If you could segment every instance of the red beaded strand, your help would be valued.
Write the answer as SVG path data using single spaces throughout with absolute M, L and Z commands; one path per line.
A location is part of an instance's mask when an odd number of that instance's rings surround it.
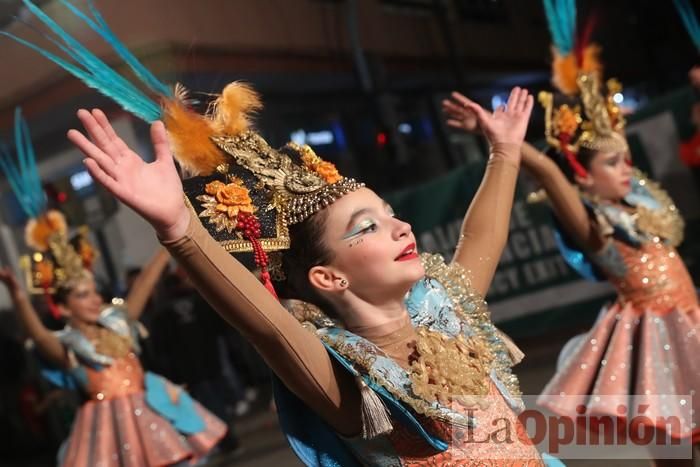
M 277 296 L 271 281 L 271 277 L 267 268 L 269 262 L 268 257 L 259 240 L 261 233 L 261 229 L 259 221 L 257 217 L 249 213 L 239 212 L 237 219 L 237 229 L 242 231 L 244 238 L 251 242 L 253 249 L 254 261 L 261 271 L 261 280 L 267 289 L 277 298 Z

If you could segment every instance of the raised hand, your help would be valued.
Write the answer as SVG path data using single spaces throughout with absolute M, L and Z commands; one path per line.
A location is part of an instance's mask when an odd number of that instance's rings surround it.
M 459 92 L 451 92 L 451 99 L 444 99 L 442 102 L 443 111 L 447 114 L 448 118 L 446 122 L 448 126 L 468 132 L 475 132 L 479 129 L 476 114 L 466 106 L 466 102 L 472 102 Z
M 522 144 L 527 128 L 528 121 L 533 108 L 534 100 L 527 90 L 516 87 L 512 90 L 506 105 L 498 108 L 495 112 L 491 113 L 485 110 L 479 105 L 461 94 L 456 92 L 452 94 L 452 101 L 443 101 L 443 107 L 449 116 L 448 125 L 467 131 L 473 131 L 478 127 L 484 134 L 491 144 L 500 143 L 507 143 Z
M 185 205 L 182 184 L 177 172 L 169 146 L 164 125 L 160 121 L 151 125 L 151 139 L 155 154 L 155 160 L 148 164 L 118 136 L 102 111 L 96 109 L 91 112 L 81 109 L 77 114 L 90 138 L 90 140 L 78 130 L 72 129 L 68 132 L 68 138 L 86 157 L 84 162 L 91 176 L 101 184 L 117 198 L 136 212 L 152 225 L 162 240 L 174 240 L 183 236 L 189 222 L 189 214 Z
M 14 293 L 21 290 L 15 275 L 11 268 L 7 267 L 0 268 L 0 280 L 7 288 L 10 293 Z

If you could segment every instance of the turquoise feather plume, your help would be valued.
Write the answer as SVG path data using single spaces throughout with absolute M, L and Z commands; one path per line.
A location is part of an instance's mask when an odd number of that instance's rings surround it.
M 674 3 L 684 25 L 698 51 L 700 52 L 700 25 L 689 0 L 674 0 Z
M 559 53 L 563 56 L 568 55 L 574 49 L 575 43 L 576 19 L 576 9 L 575 0 L 543 0 L 544 9 L 553 44 Z
M 157 101 L 151 98 L 139 88 L 110 67 L 66 31 L 55 21 L 30 0 L 22 0 L 28 10 L 53 33 L 53 37 L 48 34 L 44 36 L 57 46 L 69 59 L 63 58 L 27 40 L 5 31 L 0 31 L 0 33 L 34 50 L 55 63 L 91 87 L 115 101 L 127 111 L 148 122 L 153 122 L 161 117 L 161 108 Z M 109 44 L 118 55 L 134 72 L 137 77 L 146 88 L 157 95 L 172 97 L 172 90 L 160 81 L 148 70 L 138 60 L 114 34 L 90 0 L 88 4 L 94 18 L 91 18 L 67 0 L 59 0 L 62 5 L 77 18 L 97 33 Z
M 17 107 L 15 111 L 14 136 L 15 140 L 15 148 L 17 155 L 17 161 L 12 156 L 11 152 L 5 144 L 0 144 L 0 168 L 5 175 L 13 192 L 25 214 L 30 218 L 37 218 L 46 210 L 46 198 L 43 190 L 36 163 L 35 154 L 28 127 L 21 113 L 21 108 Z

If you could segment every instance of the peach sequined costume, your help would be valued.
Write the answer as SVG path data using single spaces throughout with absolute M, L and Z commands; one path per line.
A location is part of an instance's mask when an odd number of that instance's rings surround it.
M 651 421 L 662 417 L 675 417 L 680 420 L 681 428 L 669 433 L 672 437 L 690 437 L 694 443 L 700 441 L 697 412 L 700 408 L 700 398 L 694 396 L 700 385 L 700 364 L 696 358 L 700 353 L 700 312 L 696 291 L 685 265 L 675 249 L 656 235 L 647 240 L 636 246 L 617 239 L 611 239 L 613 249 L 624 266 L 624 275 L 605 272 L 607 278 L 615 287 L 618 293 L 618 300 L 603 312 L 592 329 L 580 339 L 555 376 L 546 387 L 538 402 L 556 413 L 574 416 L 576 404 L 587 404 L 588 410 L 613 415 L 619 403 L 633 408 L 641 403 L 650 404 L 645 414 Z M 597 396 L 618 396 L 601 398 Z
M 95 340 L 90 341 L 73 329 L 70 339 L 65 339 L 64 343 L 68 349 L 78 355 L 78 363 L 72 372 L 82 384 L 82 389 L 88 399 L 79 409 L 60 464 L 65 467 L 82 466 L 151 467 L 172 465 L 184 460 L 196 459 L 207 454 L 227 432 L 227 425 L 196 402 L 192 401 L 194 413 L 203 421 L 203 429 L 187 434 L 179 432 L 172 423 L 159 413 L 160 409 L 149 405 L 145 387 L 146 376 L 138 358 L 132 348 L 109 357 L 93 351 L 92 357 L 107 359 L 98 365 L 88 363 L 90 356 L 85 349 L 91 350 Z M 155 375 L 150 375 L 162 382 L 173 406 L 177 407 L 187 395 L 178 387 Z M 108 309 L 102 314 L 101 319 L 111 312 L 104 324 L 118 323 L 112 330 L 101 329 L 102 333 L 123 329 L 124 319 L 119 313 Z M 131 342 L 127 336 L 119 335 L 126 342 Z

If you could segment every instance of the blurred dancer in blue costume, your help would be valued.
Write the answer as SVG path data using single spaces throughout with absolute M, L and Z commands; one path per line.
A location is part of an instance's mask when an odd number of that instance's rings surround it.
M 97 291 L 91 271 L 95 253 L 83 229 L 71 240 L 65 217 L 57 210 L 48 209 L 36 166 L 27 127 L 17 109 L 15 125 L 16 145 L 19 164 L 5 151 L 0 158 L 0 164 L 20 204 L 29 218 L 25 232 L 26 243 L 34 252 L 23 259 L 28 292 L 45 296 L 55 318 L 62 317 L 68 322 L 62 331 L 53 332 L 44 327 L 28 296 L 9 268 L 0 269 L 0 279 L 7 287 L 20 323 L 45 359 L 52 365 L 44 370 L 46 377 L 56 384 L 73 389 L 78 387 L 86 398 L 76 417 L 71 433 L 59 456 L 59 464 L 66 467 L 96 465 L 141 466 L 164 466 L 197 459 L 207 454 L 227 431 L 226 425 L 193 400 L 179 387 L 156 375 L 143 370 L 138 358 L 139 348 L 138 339 L 144 334 L 138 319 L 169 258 L 167 251 L 161 248 L 145 267 L 125 301 L 118 298 L 106 305 Z

